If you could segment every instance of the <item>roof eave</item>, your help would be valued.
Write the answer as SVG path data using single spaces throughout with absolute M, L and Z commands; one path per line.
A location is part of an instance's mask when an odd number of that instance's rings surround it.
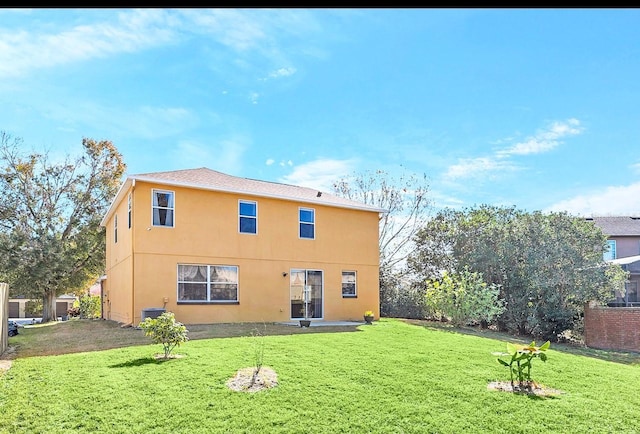
M 333 207 L 351 209 L 380 213 L 385 213 L 388 211 L 380 208 L 354 205 L 321 202 L 297 197 L 282 195 L 263 193 L 258 193 L 251 191 L 239 189 L 219 188 L 198 184 L 159 179 L 151 177 L 139 176 L 132 176 L 128 179 L 169 186 L 181 187 L 212 191 L 217 191 L 222 192 L 248 195 L 258 197 L 264 197 L 305 203 Z M 113 202 L 119 202 L 119 201 L 119 200 Z
M 105 227 L 107 222 L 113 213 L 115 207 L 122 199 L 124 192 L 128 190 L 130 184 L 133 183 L 132 177 L 127 177 L 121 186 L 111 203 L 108 209 L 100 223 L 100 226 Z

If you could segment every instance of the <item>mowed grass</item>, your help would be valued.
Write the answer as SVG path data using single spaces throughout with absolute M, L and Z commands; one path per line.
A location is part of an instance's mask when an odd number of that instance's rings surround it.
M 161 345 L 137 345 L 128 341 L 122 348 L 57 355 L 22 357 L 20 348 L 11 368 L 0 379 L 0 433 L 21 433 L 103 432 L 108 433 L 360 433 L 510 433 L 514 432 L 595 433 L 640 433 L 640 367 L 637 362 L 619 363 L 554 349 L 553 343 L 546 364 L 535 359 L 532 374 L 540 384 L 564 391 L 560 396 L 544 398 L 487 390 L 490 381 L 509 379 L 508 370 L 497 363 L 491 352 L 504 351 L 507 341 L 389 319 L 345 331 L 291 328 L 292 334 L 276 334 L 258 338 L 247 336 L 192 339 L 175 350 L 183 357 L 159 362 L 153 356 L 161 351 Z M 233 392 L 225 384 L 238 370 L 253 364 L 257 339 L 264 343 L 264 364 L 277 371 L 279 386 L 255 393 Z M 33 342 L 25 331 L 23 346 Z M 140 330 L 128 329 L 132 336 L 142 334 Z M 48 326 L 27 332 L 44 333 Z

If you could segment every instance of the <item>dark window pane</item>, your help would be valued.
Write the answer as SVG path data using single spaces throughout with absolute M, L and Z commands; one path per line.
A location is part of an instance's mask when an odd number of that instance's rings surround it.
M 256 220 L 255 218 L 247 217 L 240 217 L 240 232 L 245 233 L 250 233 L 254 234 L 257 232 L 256 227 Z
M 237 284 L 223 284 L 211 284 L 211 300 L 226 301 L 237 301 Z
M 349 283 L 343 283 L 342 286 L 342 294 L 345 295 L 354 295 L 356 294 L 355 289 L 356 289 L 355 284 Z
M 206 301 L 206 291 L 207 287 L 206 283 L 179 283 L 178 288 L 178 299 L 183 300 L 192 301 L 190 300 L 199 301 Z
M 314 237 L 314 226 L 313 224 L 301 223 L 300 226 L 300 237 L 303 238 L 309 238 L 313 239 Z

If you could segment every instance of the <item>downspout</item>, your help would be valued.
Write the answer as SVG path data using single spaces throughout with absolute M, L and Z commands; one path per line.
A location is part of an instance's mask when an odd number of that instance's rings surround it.
M 135 206 L 134 205 L 134 193 L 136 181 L 135 177 L 132 181 L 132 185 L 130 194 L 131 196 L 131 263 L 131 306 L 131 325 L 135 327 L 134 323 L 135 305 L 135 243 L 136 235 L 134 213 Z

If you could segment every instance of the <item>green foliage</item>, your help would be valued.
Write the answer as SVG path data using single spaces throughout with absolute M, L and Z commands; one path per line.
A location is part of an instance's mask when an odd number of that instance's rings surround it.
M 458 273 L 452 273 L 444 272 L 441 278 L 427 282 L 427 287 L 425 296 L 426 304 L 432 312 L 441 317 L 445 317 L 453 324 L 458 326 L 485 321 L 490 322 L 504 311 L 503 303 L 498 298 L 500 292 L 498 285 L 494 284 L 489 285 L 483 281 L 481 273 L 471 272 L 466 268 Z
M 156 318 L 152 318 L 148 317 L 143 321 L 139 323 L 139 327 L 144 330 L 146 336 L 150 336 L 154 343 L 158 343 L 163 345 L 164 354 L 164 358 L 168 359 L 174 348 L 189 340 L 188 339 L 188 330 L 182 323 L 175 321 L 175 316 L 173 312 L 164 312 Z
M 472 271 L 482 273 L 485 282 L 500 285 L 500 299 L 504 302 L 505 310 L 497 319 L 500 328 L 514 334 L 527 335 L 555 341 L 560 333 L 571 328 L 580 317 L 585 303 L 592 300 L 603 302 L 611 299 L 616 282 L 603 259 L 603 253 L 606 248 L 606 237 L 599 228 L 584 219 L 563 213 L 522 212 L 514 208 L 503 208 L 485 205 L 477 208 L 440 211 L 415 237 L 416 248 L 409 260 L 410 268 L 425 280 L 436 278 L 442 271 L 459 272 L 467 267 Z
M 79 298 L 78 305 L 80 318 L 85 319 L 92 319 L 100 317 L 101 307 L 101 298 L 98 296 L 93 296 L 88 294 L 83 296 Z
M 27 300 L 25 303 L 25 317 L 38 317 L 42 316 L 43 310 L 43 305 L 42 300 Z
M 532 362 L 534 358 L 538 358 L 545 363 L 547 359 L 546 351 L 550 346 L 550 341 L 545 342 L 542 346 L 537 347 L 534 340 L 528 345 L 519 345 L 507 343 L 507 353 L 494 353 L 494 355 L 507 356 L 508 360 L 497 359 L 500 364 L 509 368 L 511 384 L 513 390 L 531 390 L 535 384 L 531 377 Z M 515 384 L 514 377 L 517 381 L 517 385 Z
M 47 153 L 25 153 L 25 146 L 22 141 L 0 131 L 0 195 L 2 199 L 0 210 L 0 274 L 7 279 L 13 295 L 43 299 L 43 322 L 57 320 L 56 296 L 65 293 L 77 292 L 84 289 L 104 270 L 105 243 L 104 228 L 100 228 L 100 222 L 119 186 L 126 167 L 119 152 L 110 141 L 97 141 L 85 138 L 82 142 L 84 153 L 74 158 L 68 156 L 59 162 L 50 162 Z

